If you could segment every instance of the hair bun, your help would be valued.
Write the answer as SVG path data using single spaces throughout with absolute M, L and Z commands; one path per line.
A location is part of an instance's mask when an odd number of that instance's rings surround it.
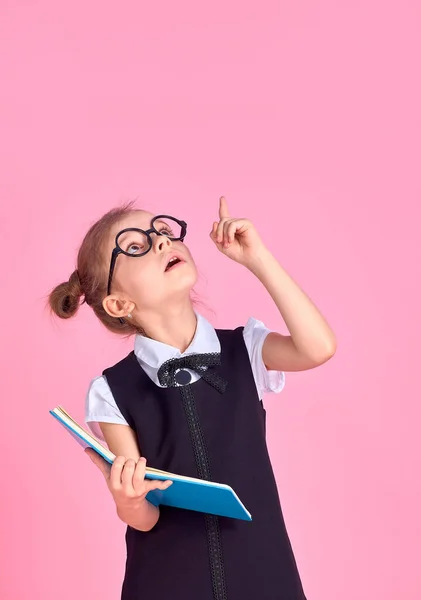
M 83 293 L 78 272 L 76 269 L 70 276 L 69 281 L 58 285 L 51 293 L 49 297 L 50 306 L 53 312 L 60 318 L 66 319 L 75 315 L 80 305 L 80 300 Z

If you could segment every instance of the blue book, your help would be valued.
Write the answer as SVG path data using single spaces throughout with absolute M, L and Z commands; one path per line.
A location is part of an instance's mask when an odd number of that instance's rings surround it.
M 147 500 L 156 506 L 162 505 L 244 520 L 251 521 L 252 517 L 231 487 L 227 485 L 179 475 L 156 469 L 147 466 L 145 478 L 154 480 L 173 481 L 172 485 L 166 490 L 154 490 L 148 493 Z M 90 447 L 111 465 L 116 456 L 96 438 L 76 422 L 72 418 L 62 407 L 58 407 L 48 412 L 57 419 L 81 446 L 85 448 Z

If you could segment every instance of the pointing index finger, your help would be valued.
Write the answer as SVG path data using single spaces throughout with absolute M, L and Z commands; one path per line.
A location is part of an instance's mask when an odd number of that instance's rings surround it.
M 220 199 L 219 215 L 220 219 L 228 218 L 230 217 L 227 203 L 226 198 L 222 196 Z

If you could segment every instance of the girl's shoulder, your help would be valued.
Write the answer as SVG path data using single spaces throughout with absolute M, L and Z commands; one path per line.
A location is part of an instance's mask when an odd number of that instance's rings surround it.
M 118 407 L 107 381 L 106 376 L 100 375 L 91 380 L 86 394 L 85 403 L 85 422 L 98 437 L 100 431 L 96 424 L 100 422 L 107 423 L 127 424 Z

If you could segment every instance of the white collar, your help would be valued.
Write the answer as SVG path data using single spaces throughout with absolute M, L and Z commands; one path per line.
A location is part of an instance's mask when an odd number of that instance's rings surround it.
M 173 346 L 139 335 L 135 336 L 134 352 L 139 362 L 144 363 L 153 368 L 157 369 L 166 361 L 172 358 L 178 358 L 188 354 L 220 352 L 221 349 L 219 339 L 212 324 L 198 313 L 195 313 L 197 318 L 196 330 L 192 341 L 183 354 L 179 349 Z

